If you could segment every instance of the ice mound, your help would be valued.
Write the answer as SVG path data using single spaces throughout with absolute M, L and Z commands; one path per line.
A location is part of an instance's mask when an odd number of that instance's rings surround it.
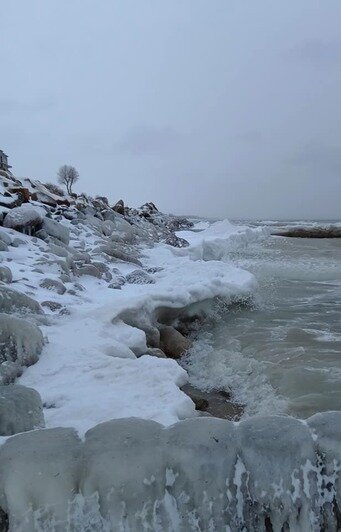
M 338 530 L 340 510 L 340 487 L 339 476 L 341 456 L 337 427 L 341 422 L 341 412 L 314 415 L 306 424 L 289 417 L 274 416 L 260 417 L 237 424 L 228 421 L 212 418 L 185 420 L 166 429 L 152 421 L 133 418 L 114 420 L 96 426 L 86 433 L 84 441 L 80 441 L 72 429 L 47 429 L 10 437 L 0 450 L 0 507 L 9 517 L 10 531 L 23 532 L 46 530 L 142 531 L 147 530 L 177 532 L 181 530 L 212 531 L 228 530 L 236 532 L 243 530 L 258 532 L 289 530 Z

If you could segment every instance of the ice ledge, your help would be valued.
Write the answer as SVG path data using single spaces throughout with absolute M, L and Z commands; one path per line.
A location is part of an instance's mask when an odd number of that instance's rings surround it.
M 158 531 L 201 530 L 261 531 L 272 530 L 338 530 L 340 526 L 341 488 L 340 470 L 341 458 L 341 412 L 327 412 L 315 415 L 305 422 L 282 416 L 255 417 L 237 424 L 216 418 L 206 418 L 186 420 L 166 428 L 156 422 L 134 418 L 115 420 L 100 424 L 88 431 L 82 442 L 73 429 L 58 428 L 35 431 L 10 437 L 0 450 L 0 505 L 3 511 L 3 522 L 9 516 L 10 529 L 17 532 L 41 530 L 130 530 L 154 530 Z

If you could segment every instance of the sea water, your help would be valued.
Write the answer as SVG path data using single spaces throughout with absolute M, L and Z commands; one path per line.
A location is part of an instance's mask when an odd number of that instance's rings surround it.
M 306 418 L 315 413 L 330 410 L 341 410 L 341 239 L 305 239 L 271 236 L 226 252 L 224 259 L 253 273 L 258 281 L 258 290 L 251 305 L 236 305 L 223 312 L 215 323 L 208 322 L 196 337 L 193 347 L 184 361 L 184 367 L 188 370 L 192 384 L 206 390 L 215 389 L 231 391 L 235 401 L 245 405 L 245 415 L 286 413 L 301 418 Z M 264 222 L 260 225 L 279 226 L 283 224 Z

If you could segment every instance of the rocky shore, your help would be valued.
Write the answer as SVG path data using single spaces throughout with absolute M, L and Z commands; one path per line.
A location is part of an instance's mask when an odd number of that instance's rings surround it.
M 262 231 L 233 226 L 226 221 L 194 226 L 189 219 L 162 214 L 152 202 L 133 210 L 120 201 L 111 207 L 106 197 L 62 196 L 55 187 L 27 179 L 17 179 L 8 173 L 1 173 L 0 186 L 0 532 L 73 531 L 148 530 L 176 532 L 180 530 L 338 530 L 340 525 L 340 412 L 317 414 L 305 422 L 284 416 L 260 416 L 233 423 L 243 415 L 243 405 L 236 405 L 229 389 L 202 391 L 192 386 L 179 362 L 187 354 L 204 319 L 214 319 L 219 306 L 249 302 L 256 287 L 253 275 L 221 260 L 225 252 L 262 235 Z
M 82 433 L 94 424 L 117 416 L 117 394 L 125 396 L 123 412 L 168 423 L 200 413 L 231 419 L 239 419 L 242 410 L 225 390 L 206 393 L 186 385 L 187 375 L 176 362 L 190 349 L 192 331 L 206 315 L 216 298 L 247 297 L 254 283 L 251 275 L 218 262 L 197 261 L 198 245 L 191 246 L 178 232 L 191 231 L 194 224 L 187 218 L 162 214 L 152 202 L 137 209 L 127 208 L 122 200 L 111 206 L 106 198 L 81 195 L 66 196 L 56 187 L 28 179 L 17 179 L 7 171 L 0 174 L 0 245 L 1 249 L 0 280 L 0 378 L 2 409 L 7 412 L 0 424 L 0 436 L 6 436 L 44 426 L 73 425 Z M 98 386 L 96 372 L 99 365 L 103 365 L 103 374 L 108 380 L 114 375 L 122 387 Z M 94 400 L 101 392 L 105 392 L 100 416 Z M 141 380 L 141 367 L 134 367 L 139 360 L 145 364 L 149 378 Z M 79 396 L 83 387 L 88 387 L 90 395 L 88 402 Z M 156 388 L 150 381 L 156 377 L 165 381 Z M 157 400 L 160 404 L 154 413 L 151 406 Z M 135 386 L 138 390 L 132 403 L 132 390 Z M 147 402 L 142 409 L 139 400 Z M 120 365 L 121 379 L 116 365 Z M 74 340 L 73 331 L 79 334 Z

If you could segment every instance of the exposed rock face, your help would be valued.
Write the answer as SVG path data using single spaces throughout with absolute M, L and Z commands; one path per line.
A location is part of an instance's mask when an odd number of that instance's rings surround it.
M 47 278 L 42 281 L 40 285 L 41 287 L 49 290 L 54 291 L 60 295 L 64 294 L 66 291 L 66 287 L 60 282 L 56 280 Z
M 143 270 L 134 270 L 133 272 L 129 273 L 126 277 L 126 282 L 132 284 L 154 284 L 155 282 L 153 278 L 146 272 Z
M 187 384 L 181 388 L 183 392 L 187 394 L 193 401 L 195 403 L 196 409 L 209 415 L 219 418 L 237 421 L 240 419 L 244 411 L 243 405 L 237 404 L 231 400 L 231 397 L 229 393 L 222 391 L 203 391 L 189 384 Z
M 43 411 L 43 407 L 40 395 L 36 390 L 15 384 L 6 386 L 0 385 L 0 436 L 7 436 L 43 427 L 45 426 Z
M 32 231 L 41 226 L 43 218 L 39 211 L 29 204 L 25 204 L 14 208 L 8 212 L 5 218 L 3 223 L 4 227 L 11 228 L 20 231 L 26 232 L 30 235 Z
M 186 338 L 179 332 L 171 326 L 165 326 L 160 329 L 160 347 L 168 357 L 172 358 L 177 359 L 181 358 L 184 354 L 191 346 L 190 340 Z
M 50 218 L 45 217 L 43 221 L 43 230 L 49 235 L 59 240 L 68 246 L 70 238 L 70 234 L 69 230 L 65 225 L 61 224 Z
M 0 266 L 0 281 L 7 283 L 11 283 L 12 281 L 12 273 L 10 269 L 6 266 Z
M 26 295 L 20 292 L 16 291 L 4 286 L 0 286 L 0 312 L 10 313 L 13 312 L 25 313 L 32 312 L 38 314 L 42 313 L 42 310 L 38 302 Z
M 182 248 L 184 247 L 188 247 L 189 245 L 188 241 L 182 238 L 181 238 L 174 234 L 170 234 L 165 240 L 165 243 L 174 247 Z
M 124 214 L 124 203 L 122 199 L 121 199 L 113 206 L 113 210 L 118 213 L 122 215 Z

